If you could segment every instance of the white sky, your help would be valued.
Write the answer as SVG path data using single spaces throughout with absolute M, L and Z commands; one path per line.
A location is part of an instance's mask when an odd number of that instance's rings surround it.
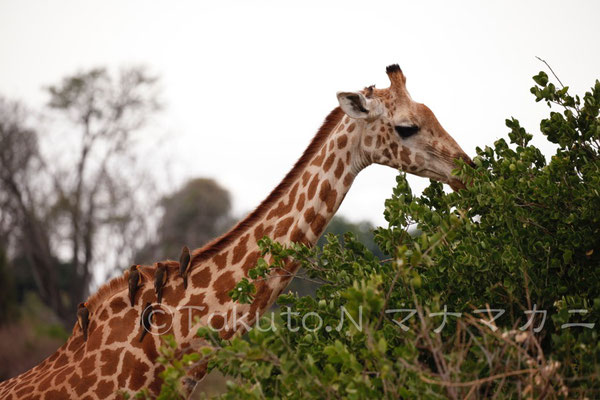
M 342 1 L 338 2 L 226 1 L 64 1 L 0 0 L 0 94 L 24 101 L 35 109 L 47 100 L 41 87 L 56 82 L 66 74 L 97 66 L 107 66 L 114 70 L 122 66 L 144 64 L 161 76 L 166 108 L 157 131 L 168 132 L 167 146 L 163 147 L 154 166 L 162 170 L 161 160 L 172 160 L 169 187 L 174 188 L 189 177 L 212 176 L 232 192 L 238 216 L 255 207 L 291 168 L 330 110 L 337 105 L 335 91 L 362 89 L 366 85 L 389 86 L 384 68 L 390 63 L 399 63 L 407 76 L 412 98 L 428 105 L 468 154 L 507 134 L 503 119 L 514 116 L 536 137 L 536 144 L 544 142 L 538 130 L 539 119 L 547 113 L 545 105 L 533 102 L 531 77 L 544 67 L 534 56 L 545 58 L 574 93 L 583 93 L 600 75 L 600 53 L 598 49 L 600 1 L 561 1 L 446 2 L 415 1 L 407 2 Z M 352 220 L 368 219 L 382 225 L 383 202 L 391 193 L 396 171 L 375 165 L 360 174 L 339 212 Z M 429 181 L 417 177 L 410 179 L 414 190 L 420 191 Z

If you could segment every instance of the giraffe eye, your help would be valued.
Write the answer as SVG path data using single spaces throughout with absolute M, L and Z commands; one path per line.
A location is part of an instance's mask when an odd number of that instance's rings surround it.
M 419 133 L 418 132 L 420 128 L 418 126 L 414 125 L 404 126 L 398 125 L 394 127 L 396 131 L 402 138 L 407 138 L 417 133 Z

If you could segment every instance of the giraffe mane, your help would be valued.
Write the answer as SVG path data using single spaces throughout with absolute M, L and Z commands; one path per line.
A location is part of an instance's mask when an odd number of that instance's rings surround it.
M 345 114 L 340 107 L 336 107 L 328 115 L 305 151 L 292 168 L 283 179 L 257 208 L 242 220 L 236 224 L 233 228 L 221 236 L 213 240 L 201 248 L 194 250 L 191 263 L 192 266 L 208 259 L 217 254 L 239 237 L 259 220 L 263 217 L 266 212 L 281 198 L 300 175 L 305 168 L 322 147 L 334 129 L 342 119 Z

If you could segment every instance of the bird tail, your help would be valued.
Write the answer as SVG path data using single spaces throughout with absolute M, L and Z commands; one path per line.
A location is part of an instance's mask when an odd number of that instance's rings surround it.
M 184 289 L 187 289 L 187 275 L 184 275 L 183 278 Z

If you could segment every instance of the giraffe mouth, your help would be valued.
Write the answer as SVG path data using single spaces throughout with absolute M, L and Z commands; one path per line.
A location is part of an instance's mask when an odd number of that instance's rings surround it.
M 451 179 L 448 183 L 451 188 L 456 192 L 460 190 L 461 189 L 465 189 L 466 187 L 465 183 L 458 179 Z
M 461 189 L 466 189 L 466 184 L 459 179 L 453 177 L 449 178 L 437 172 L 430 169 L 424 169 L 419 172 L 421 176 L 436 180 L 440 182 L 448 184 L 455 192 Z
M 444 183 L 448 183 L 448 178 L 439 173 L 433 170 L 429 169 L 424 169 L 418 172 L 420 176 L 436 180 Z

